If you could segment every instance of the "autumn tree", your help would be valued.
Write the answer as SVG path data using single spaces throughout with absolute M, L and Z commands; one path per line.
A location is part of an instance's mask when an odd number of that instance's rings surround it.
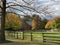
M 60 29 L 60 23 L 59 19 L 60 21 L 60 16 L 56 16 L 55 19 L 54 17 L 55 23 L 53 23 L 57 29 Z
M 60 18 L 60 17 L 56 17 L 52 20 L 47 22 L 46 26 L 44 27 L 47 28 L 56 29 L 60 29 L 60 20 L 59 22 Z
M 33 15 L 32 24 L 32 30 L 36 29 L 40 29 L 41 25 L 41 20 L 39 16 L 35 14 Z
M 5 26 L 7 27 L 4 28 L 8 28 L 19 29 L 22 27 L 23 23 L 21 19 L 18 15 L 10 13 L 7 13 L 5 19 L 6 17 L 6 21 L 4 22 L 6 22 Z
M 45 25 L 47 24 L 48 20 L 47 19 L 43 19 L 42 21 L 41 19 L 41 28 L 44 29 L 45 29 Z
M 45 28 L 51 28 L 53 21 L 51 19 L 50 22 L 49 20 L 45 26 Z

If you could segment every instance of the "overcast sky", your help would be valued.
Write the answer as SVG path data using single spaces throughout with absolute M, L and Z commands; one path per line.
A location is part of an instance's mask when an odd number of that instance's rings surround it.
M 48 7 L 50 8 L 49 11 L 53 12 L 51 11 L 55 11 L 53 15 L 54 16 L 60 16 L 60 0 L 33 0 L 34 3 L 36 3 L 36 5 L 43 5 L 41 4 L 45 5 L 49 4 L 49 5 L 53 3 L 53 2 L 57 2 L 55 3 L 53 4 L 55 5 Z M 25 3 L 21 0 L 15 0 L 21 4 Z M 7 0 L 7 2 L 12 2 L 14 0 Z M 26 0 L 24 1 L 28 1 L 28 2 L 32 0 Z M 41 15 L 44 17 L 46 16 Z M 25 12 L 27 12 L 26 10 Z M 18 13 L 19 13 L 19 12 L 18 11 Z M 48 16 L 47 15 L 47 17 L 48 17 Z M 50 19 L 50 18 L 49 17 L 49 19 Z

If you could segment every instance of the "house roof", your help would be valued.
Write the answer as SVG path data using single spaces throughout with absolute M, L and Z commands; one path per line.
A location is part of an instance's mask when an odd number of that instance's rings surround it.
M 26 21 L 26 23 L 30 25 L 31 27 L 32 25 L 32 21 Z

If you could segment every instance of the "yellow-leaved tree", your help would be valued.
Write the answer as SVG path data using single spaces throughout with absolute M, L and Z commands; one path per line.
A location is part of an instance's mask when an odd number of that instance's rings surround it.
M 60 21 L 60 16 L 56 16 L 53 20 L 47 22 L 46 26 L 44 27 L 47 28 L 58 29 L 60 29 L 60 23 L 59 19 Z
M 41 20 L 39 16 L 35 14 L 33 15 L 32 24 L 32 30 L 40 29 L 41 27 Z
M 5 28 L 8 28 L 19 29 L 22 27 L 23 23 L 21 19 L 18 15 L 10 13 L 7 13 L 5 19 L 6 20 L 5 23 Z
M 55 20 L 50 20 L 50 22 L 49 20 L 45 26 L 45 28 L 52 28 L 52 27 L 55 22 Z

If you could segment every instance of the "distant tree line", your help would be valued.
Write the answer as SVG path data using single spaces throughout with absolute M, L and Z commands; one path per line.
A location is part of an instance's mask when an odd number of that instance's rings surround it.
M 44 29 L 60 29 L 60 20 L 59 22 L 60 18 L 60 17 L 56 16 L 58 17 L 56 17 L 52 20 L 43 19 L 43 20 L 38 16 L 40 15 L 34 14 L 32 16 L 28 15 L 25 15 L 24 18 L 22 18 L 15 14 L 9 13 L 5 15 L 7 16 L 4 18 L 6 19 L 5 23 L 6 21 L 5 26 L 6 30 L 8 28 L 12 28 L 16 30 L 21 29 L 23 29 L 21 28 L 28 30 L 26 29 L 28 26 L 28 29 L 30 25 L 31 26 L 31 30 L 35 30 Z M 26 21 L 31 21 L 32 25 L 27 24 Z M 25 25 L 26 28 L 24 28 Z

